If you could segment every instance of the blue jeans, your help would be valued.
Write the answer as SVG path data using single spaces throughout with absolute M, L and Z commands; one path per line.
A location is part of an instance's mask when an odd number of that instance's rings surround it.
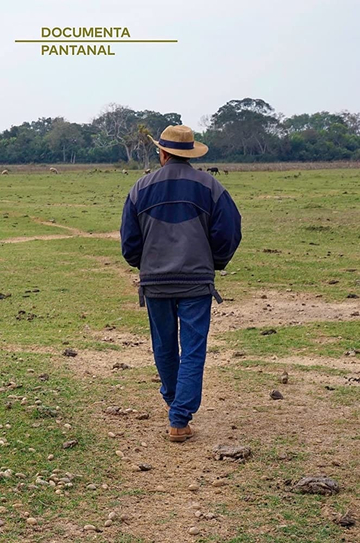
M 184 428 L 192 418 L 192 414 L 198 410 L 201 402 L 203 375 L 206 355 L 207 337 L 209 330 L 212 298 L 211 294 L 192 298 L 146 298 L 155 361 L 162 384 L 160 391 L 166 403 L 170 406 L 169 414 L 170 426 L 178 428 Z M 180 325 L 180 336 L 181 354 L 179 356 L 178 321 Z

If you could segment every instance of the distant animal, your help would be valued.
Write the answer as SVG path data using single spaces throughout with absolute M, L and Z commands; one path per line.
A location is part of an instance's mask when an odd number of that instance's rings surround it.
M 125 169 L 123 169 L 122 172 L 122 174 L 127 175 L 128 175 L 128 171 Z
M 151 173 L 151 169 L 149 168 L 145 170 L 144 169 L 144 174 L 148 174 Z
M 216 175 L 220 175 L 220 172 L 218 167 L 210 167 L 212 168 L 207 168 L 207 171 Z
M 2 175 L 8 175 L 9 173 L 10 172 L 6 169 L 2 171 L 1 174 Z
M 52 167 L 50 167 L 49 170 L 51 173 L 58 174 L 58 170 L 56 168 Z
M 199 167 L 198 170 L 199 171 L 203 171 L 203 168 Z
M 224 174 L 227 175 L 229 174 L 229 171 L 228 170 L 224 170 Z

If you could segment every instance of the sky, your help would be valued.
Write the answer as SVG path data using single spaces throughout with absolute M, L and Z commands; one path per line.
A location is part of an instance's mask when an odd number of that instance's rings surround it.
M 42 117 L 61 116 L 72 122 L 89 123 L 111 102 L 137 109 L 180 113 L 184 123 L 199 131 L 202 116 L 213 114 L 229 100 L 249 97 L 262 99 L 287 116 L 326 110 L 336 112 L 343 110 L 360 111 L 360 0 L 352 0 L 208 0 L 176 1 L 163 0 L 1 0 L 0 67 L 0 130 Z M 116 56 L 40 56 L 40 44 L 15 44 L 14 39 L 40 39 L 41 27 L 69 27 L 128 27 L 132 39 L 177 39 L 179 43 L 155 44 L 112 44 Z

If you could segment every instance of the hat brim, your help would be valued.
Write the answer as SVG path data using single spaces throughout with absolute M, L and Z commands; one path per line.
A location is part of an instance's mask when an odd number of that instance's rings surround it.
M 160 145 L 158 141 L 154 140 L 149 134 L 148 138 L 149 137 L 156 146 L 169 154 L 186 158 L 198 158 L 203 156 L 209 151 L 208 146 L 200 142 L 194 141 L 194 149 L 186 150 L 174 149 Z

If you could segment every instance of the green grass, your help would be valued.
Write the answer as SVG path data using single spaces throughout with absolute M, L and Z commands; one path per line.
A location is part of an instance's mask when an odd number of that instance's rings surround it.
M 2 283 L 11 297 L 1 300 L 1 321 L 0 342 L 26 345 L 36 343 L 40 345 L 58 345 L 65 341 L 75 341 L 77 346 L 92 346 L 92 342 L 83 338 L 85 325 L 92 330 L 101 330 L 108 324 L 123 328 L 145 332 L 147 328 L 146 313 L 137 309 L 137 292 L 131 281 L 132 274 L 125 274 L 126 268 L 119 254 L 119 244 L 111 240 L 70 238 L 72 239 L 33 242 L 26 244 L 4 245 L 1 249 L 1 254 L 4 261 L 1 272 L 6 280 Z M 26 311 L 24 318 L 16 319 L 20 311 Z M 29 314 L 37 315 L 31 320 L 27 320 Z
M 63 529 L 53 522 L 60 519 L 101 525 L 105 507 L 118 505 L 123 500 L 146 497 L 147 491 L 139 485 L 123 489 L 121 464 L 114 455 L 103 424 L 99 424 L 97 402 L 113 404 L 114 386 L 122 379 L 121 404 L 125 407 L 150 405 L 159 385 L 150 381 L 154 368 L 133 369 L 130 376 L 124 374 L 96 379 L 95 384 L 76 378 L 59 355 L 27 353 L 27 347 L 53 347 L 55 353 L 62 353 L 64 342 L 77 349 L 122 350 L 119 346 L 102 342 L 99 338 L 109 324 L 119 330 L 149 336 L 146 310 L 138 308 L 137 290 L 134 281 L 138 270 L 130 270 L 122 258 L 118 239 L 97 238 L 97 234 L 118 231 L 125 197 L 140 174 L 132 172 L 126 177 L 119 173 L 79 172 L 52 176 L 44 174 L 9 175 L 0 186 L 0 292 L 12 296 L 0 300 L 0 385 L 0 437 L 10 443 L 0 447 L 1 465 L 25 474 L 25 486 L 20 495 L 14 493 L 14 480 L 0 479 L 0 497 L 6 497 L 6 526 L 0 540 L 16 543 L 29 534 L 24 517 L 12 505 L 19 500 L 32 515 L 42 518 L 44 532 L 32 532 L 31 541 L 44 543 L 64 535 Z M 232 173 L 221 180 L 234 198 L 243 216 L 243 240 L 224 277 L 217 275 L 217 287 L 224 297 L 232 296 L 238 304 L 261 289 L 289 290 L 322 296 L 323 301 L 345 301 L 349 293 L 360 294 L 359 226 L 360 222 L 359 190 L 360 172 L 356 170 L 304 171 L 297 180 L 286 172 Z M 219 499 L 218 512 L 237 521 L 238 535 L 225 541 L 217 535 L 196 538 L 198 542 L 245 543 L 332 542 L 341 541 L 347 532 L 321 515 L 325 505 L 343 513 L 351 502 L 350 490 L 331 498 L 292 495 L 275 482 L 301 477 L 311 458 L 298 435 L 280 433 L 267 444 L 261 436 L 250 443 L 256 453 L 251 461 L 234 471 L 231 481 L 237 484 L 237 500 L 235 509 Z M 341 357 L 348 349 L 360 349 L 359 324 L 354 322 L 312 322 L 297 326 L 279 326 L 275 335 L 261 336 L 262 328 L 235 330 L 219 336 L 228 348 L 242 351 L 258 360 L 232 359 L 231 367 L 219 368 L 218 381 L 240 397 L 267 394 L 275 385 L 280 365 L 273 361 L 263 361 L 261 357 L 314 356 L 318 361 L 311 366 L 292 365 L 300 380 L 312 374 L 339 377 L 349 372 L 326 367 L 320 357 Z M 345 431 L 352 449 L 358 443 L 355 430 L 359 389 L 355 386 L 337 386 L 330 394 L 315 386 L 305 397 L 337 410 L 336 426 Z M 38 472 L 48 475 L 55 467 L 79 475 L 67 496 L 59 496 L 45 486 L 34 492 L 27 485 L 33 483 Z M 62 234 L 67 239 L 8 244 L 1 241 L 16 237 L 49 235 Z M 243 406 L 246 418 L 251 409 L 259 419 L 270 416 L 269 409 L 282 409 L 276 404 L 264 405 L 260 402 Z M 31 406 L 37 397 L 59 417 L 51 417 Z M 176 510 L 154 520 L 154 526 L 176 521 Z M 144 540 L 117 532 L 116 543 L 139 543 Z M 109 490 L 86 491 L 88 482 L 109 483 Z M 278 454 L 285 449 L 292 451 L 291 462 L 278 463 Z M 62 442 L 75 437 L 80 442 L 74 449 L 62 450 Z M 72 541 L 94 541 L 94 535 L 84 535 Z M 225 349 L 221 342 L 209 350 L 219 354 Z M 356 469 L 352 456 L 346 469 L 352 474 Z M 7 384 L 12 380 L 22 388 L 9 391 Z M 8 395 L 28 398 L 25 406 Z M 80 230 L 77 238 L 61 226 Z M 96 534 L 96 541 L 108 541 L 107 534 Z M 50 373 L 49 381 L 39 381 L 40 373 Z M 14 346 L 23 352 L 9 353 L 9 346 Z M 73 428 L 65 433 L 64 422 L 69 422 Z M 92 233 L 93 237 L 81 238 L 81 232 Z M 56 455 L 53 461 L 46 460 L 49 454 Z M 263 474 L 271 476 L 271 481 L 262 479 Z M 40 223 L 52 221 L 53 227 Z
M 262 335 L 261 332 L 270 328 L 250 328 L 237 330 L 217 335 L 221 339 L 225 340 L 228 347 L 240 350 L 247 355 L 256 356 L 264 356 L 277 355 L 281 357 L 292 354 L 303 355 L 312 355 L 334 357 L 342 357 L 349 349 L 360 349 L 359 322 L 322 322 L 303 325 L 275 327 L 276 333 L 269 335 Z
M 86 524 L 98 519 L 101 509 L 98 499 L 99 495 L 110 493 L 100 489 L 94 492 L 85 490 L 87 483 L 109 483 L 113 493 L 122 481 L 120 462 L 113 459 L 109 465 L 109 445 L 105 433 L 97 431 L 96 426 L 92 420 L 94 416 L 93 402 L 99 399 L 106 385 L 100 383 L 99 387 L 92 388 L 74 379 L 72 373 L 54 362 L 51 356 L 24 353 L 12 354 L 0 352 L 1 369 L 0 378 L 0 420 L 3 425 L 1 436 L 9 444 L 1 447 L 1 467 L 12 469 L 14 473 L 23 473 L 26 479 L 0 479 L 0 497 L 6 497 L 7 501 L 1 505 L 6 507 L 7 533 L 11 533 L 13 538 L 7 541 L 19 541 L 25 528 L 25 518 L 13 507 L 13 503 L 21 501 L 23 505 L 22 511 L 29 511 L 32 516 L 41 517 L 45 523 L 52 517 L 77 520 L 80 511 Z M 37 472 L 48 478 L 55 467 L 61 469 L 62 477 L 67 471 L 75 475 L 72 488 L 67 489 L 68 495 L 59 496 L 54 493 L 54 489 L 46 486 L 34 491 L 27 485 L 35 483 Z M 53 409 L 58 414 L 54 417 L 45 416 L 38 412 L 34 402 L 37 398 L 42 401 L 42 405 Z M 78 439 L 78 444 L 75 448 L 64 450 L 61 444 L 72 439 Z M 27 398 L 27 402 L 24 406 L 16 399 L 8 400 L 9 394 Z M 25 484 L 19 496 L 14 495 L 13 488 L 19 482 Z M 49 380 L 44 382 L 39 379 L 39 375 L 46 372 L 49 374 Z M 22 387 L 11 390 L 7 386 L 10 381 Z M 72 427 L 69 431 L 64 429 L 64 423 L 70 423 Z M 49 454 L 55 455 L 54 460 L 48 461 Z M 12 404 L 11 409 L 6 407 L 9 400 Z M 34 372 L 27 372 L 30 367 Z M 30 447 L 36 451 L 29 451 Z
M 239 270 L 236 274 L 218 278 L 219 286 L 239 295 L 243 289 L 256 288 L 260 285 L 282 289 L 290 287 L 295 291 L 302 290 L 323 294 L 326 299 L 340 300 L 358 288 L 355 274 L 346 270 L 359 267 L 358 243 L 359 239 L 358 225 L 360 221 L 359 175 L 357 171 L 330 170 L 313 172 L 303 172 L 299 179 L 288 179 L 285 173 L 231 173 L 223 182 L 236 201 L 243 216 L 243 240 L 240 248 L 229 267 L 230 272 Z M 138 172 L 131 172 L 126 178 L 119 173 L 83 173 L 64 173 L 60 176 L 38 175 L 12 175 L 0 189 L 1 215 L 26 215 L 44 220 L 55 220 L 57 224 L 79 229 L 86 232 L 104 232 L 118 230 L 121 218 L 122 206 L 129 189 L 139 176 Z M 8 219 L 1 220 L 0 239 L 5 239 L 9 234 Z M 10 228 L 10 235 L 23 235 L 25 224 Z M 338 285 L 328 285 L 329 278 L 339 280 Z M 280 253 L 267 253 L 263 249 L 276 250 Z M 120 247 L 114 241 L 114 251 Z M 24 253 L 30 249 L 23 247 Z

